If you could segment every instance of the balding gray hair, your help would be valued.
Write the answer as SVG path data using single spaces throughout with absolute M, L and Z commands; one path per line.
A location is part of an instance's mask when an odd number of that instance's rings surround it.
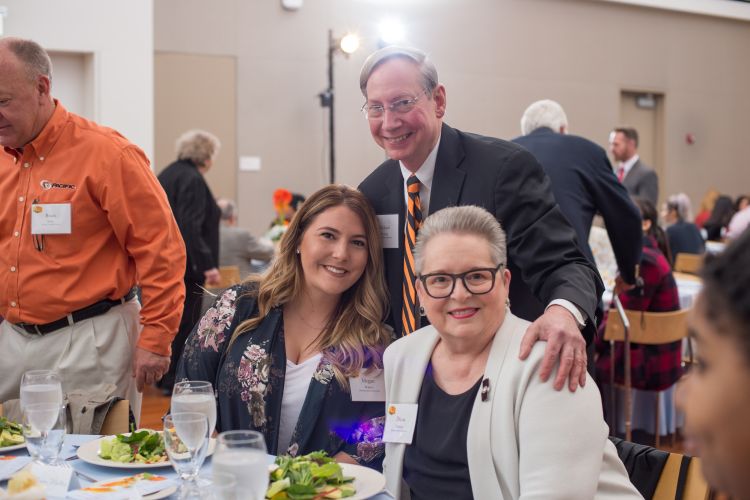
M 389 60 L 399 58 L 413 62 L 418 68 L 422 77 L 422 85 L 426 93 L 432 92 L 438 86 L 438 76 L 436 68 L 426 54 L 420 50 L 415 48 L 392 45 L 382 48 L 368 56 L 364 63 L 360 73 L 360 88 L 364 97 L 367 98 L 366 86 L 369 79 L 372 74 L 380 65 Z
M 495 217 L 484 208 L 477 206 L 466 205 L 466 206 L 444 208 L 428 216 L 419 230 L 414 251 L 416 273 L 420 274 L 424 264 L 424 252 L 431 239 L 439 235 L 448 233 L 457 234 L 466 234 L 480 237 L 486 240 L 489 246 L 491 257 L 495 265 L 505 264 L 507 259 L 506 236 L 500 224 Z
M 36 42 L 28 39 L 13 37 L 0 38 L 0 46 L 5 46 L 25 67 L 30 80 L 35 81 L 38 76 L 45 76 L 51 83 L 52 79 L 52 65 L 51 60 L 46 50 Z
M 236 210 L 236 205 L 234 201 L 229 199 L 224 198 L 220 198 L 216 200 L 216 201 L 221 211 L 221 215 L 220 219 L 223 220 L 228 221 L 232 220 L 235 216 Z
M 187 160 L 191 161 L 197 166 L 203 166 L 210 160 L 216 156 L 220 148 L 220 142 L 217 137 L 207 131 L 199 130 L 189 130 L 179 137 L 176 143 L 176 149 L 178 160 Z
M 561 127 L 567 129 L 568 125 L 567 117 L 561 105 L 553 100 L 546 99 L 534 102 L 526 109 L 521 119 L 521 129 L 523 135 L 527 135 L 536 130 L 544 127 L 549 128 L 555 132 L 561 132 Z

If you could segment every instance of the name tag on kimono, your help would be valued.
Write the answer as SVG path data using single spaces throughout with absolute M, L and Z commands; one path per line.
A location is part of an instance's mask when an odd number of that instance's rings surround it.
M 387 249 L 399 249 L 399 236 L 404 233 L 398 229 L 398 214 L 379 214 L 377 217 L 380 225 L 382 244 L 382 248 Z
M 62 203 L 60 204 L 31 204 L 31 234 L 71 234 L 71 203 Z
M 377 369 L 366 372 L 361 372 L 359 377 L 350 377 L 350 388 L 352 401 L 359 402 L 385 402 L 385 386 L 383 370 Z
M 418 404 L 414 403 L 410 404 L 392 404 L 387 406 L 385 428 L 384 426 L 383 442 L 392 443 L 400 443 L 411 444 L 416 423 L 418 408 Z

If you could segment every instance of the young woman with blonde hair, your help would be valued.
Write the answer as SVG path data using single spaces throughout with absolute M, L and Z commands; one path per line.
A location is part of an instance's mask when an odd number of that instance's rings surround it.
M 217 430 L 254 429 L 263 433 L 270 453 L 303 454 L 323 449 L 341 461 L 353 461 L 379 469 L 383 456 L 382 436 L 384 403 L 354 401 L 348 380 L 367 370 L 382 368 L 382 353 L 392 337 L 382 322 L 386 312 L 382 257 L 377 219 L 363 194 L 347 186 L 333 185 L 323 188 L 309 197 L 294 217 L 282 239 L 277 257 L 266 274 L 250 276 L 245 282 L 225 291 L 197 324 L 189 338 L 178 370 L 178 379 L 207 380 L 213 383 L 217 394 Z

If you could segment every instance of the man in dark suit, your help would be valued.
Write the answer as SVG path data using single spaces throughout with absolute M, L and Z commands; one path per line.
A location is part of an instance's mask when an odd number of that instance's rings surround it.
M 540 376 L 546 381 L 559 357 L 560 363 L 554 386 L 560 390 L 570 374 L 569 389 L 574 390 L 585 381 L 586 353 L 581 327 L 589 339 L 593 338 L 595 310 L 603 288 L 597 272 L 578 248 L 575 233 L 557 207 L 546 176 L 531 154 L 509 142 L 462 132 L 443 123 L 446 106 L 446 88 L 438 82 L 436 69 L 420 50 L 391 46 L 377 51 L 366 60 L 360 75 L 360 87 L 367 101 L 363 107 L 373 138 L 390 157 L 362 182 L 360 189 L 371 201 L 381 222 L 387 280 L 391 297 L 392 324 L 401 334 L 403 318 L 417 312 L 402 310 L 405 257 L 412 251 L 405 247 L 406 206 L 416 206 L 414 193 L 407 195 L 406 185 L 418 180 L 418 197 L 423 216 L 448 206 L 478 204 L 493 213 L 502 224 L 508 236 L 509 268 L 517 278 L 511 282 L 510 298 L 514 313 L 534 321 L 522 343 L 520 358 L 525 359 L 534 343 L 540 339 L 548 341 Z
M 654 170 L 641 162 L 637 152 L 638 144 L 638 132 L 632 127 L 617 127 L 610 134 L 610 151 L 613 157 L 618 163 L 616 172 L 618 180 L 625 186 L 630 194 L 637 197 L 649 200 L 654 206 L 658 206 L 658 176 Z
M 567 134 L 568 123 L 564 110 L 557 102 L 550 100 L 541 100 L 530 105 L 523 114 L 521 125 L 523 136 L 512 140 L 532 153 L 541 164 L 551 181 L 552 190 L 559 207 L 576 232 L 581 249 L 590 260 L 595 262 L 588 241 L 594 215 L 600 213 L 603 217 L 618 266 L 621 280 L 630 285 L 635 284 L 635 266 L 640 262 L 642 233 L 640 212 L 632 202 L 625 187 L 619 182 L 613 172 L 605 150 L 596 144 L 582 137 Z

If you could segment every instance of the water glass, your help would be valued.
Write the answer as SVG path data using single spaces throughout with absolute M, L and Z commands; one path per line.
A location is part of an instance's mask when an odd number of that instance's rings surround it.
M 198 486 L 201 500 L 238 500 L 239 496 L 237 495 L 235 478 L 230 475 L 216 472 L 209 475 L 201 475 L 198 480 Z
M 181 478 L 180 499 L 194 498 L 199 497 L 197 485 L 197 477 L 206 455 L 209 440 L 208 433 L 208 420 L 204 414 L 195 412 L 183 412 L 169 415 L 164 418 L 164 428 L 163 433 L 166 452 L 170 459 L 172 466 Z
M 242 492 L 244 497 L 251 499 L 260 500 L 264 499 L 269 484 L 268 459 L 266 444 L 263 436 L 260 432 L 241 430 L 221 432 L 218 437 L 217 448 L 212 459 L 212 474 L 229 474 L 235 478 L 238 492 Z
M 20 402 L 22 410 L 25 405 L 37 403 L 53 403 L 60 407 L 63 403 L 61 378 L 55 370 L 31 370 L 25 372 L 22 376 L 20 387 Z
M 22 429 L 28 451 L 34 461 L 40 463 L 51 465 L 57 465 L 61 464 L 59 457 L 66 430 L 66 406 L 54 403 L 44 402 L 40 403 L 27 404 L 23 409 L 23 416 Z
M 181 381 L 174 384 L 171 405 L 171 413 L 193 412 L 202 413 L 208 418 L 209 437 L 213 434 L 215 427 L 217 411 L 217 406 L 213 388 L 211 383 L 206 381 Z

